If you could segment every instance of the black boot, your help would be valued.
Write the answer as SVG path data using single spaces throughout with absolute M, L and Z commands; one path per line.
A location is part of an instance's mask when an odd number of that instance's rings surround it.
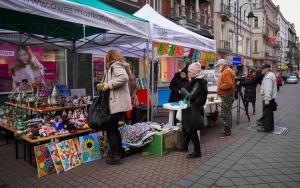
M 201 152 L 197 152 L 195 150 L 194 152 L 187 155 L 187 158 L 201 158 Z
M 256 111 L 254 109 L 253 111 L 253 115 L 256 115 Z
M 114 165 L 119 164 L 121 160 L 120 159 L 120 158 L 118 154 L 112 154 L 108 160 L 106 160 L 106 163 L 110 165 Z

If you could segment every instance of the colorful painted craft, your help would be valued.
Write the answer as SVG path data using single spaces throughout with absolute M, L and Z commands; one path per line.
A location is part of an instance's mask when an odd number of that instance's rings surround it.
M 110 154 L 110 150 L 107 140 L 107 134 L 106 136 L 105 132 L 99 131 L 98 133 L 97 131 L 98 137 L 98 138 L 100 145 L 100 151 L 101 157 L 106 157 Z
M 50 153 L 52 160 L 54 164 L 55 170 L 56 168 L 56 173 L 59 174 L 63 172 L 64 172 L 64 170 L 61 159 L 60 158 L 56 145 L 56 143 L 50 143 L 46 144 L 46 145 Z
M 46 145 L 38 145 L 40 146 L 35 146 L 34 149 L 36 161 L 38 174 L 39 177 L 42 177 L 52 173 L 56 170 L 55 169 L 52 159 L 50 155 L 50 153 Z
M 67 171 L 81 164 L 81 162 L 78 155 L 72 139 L 69 139 L 56 144 L 57 149 L 63 165 L 65 171 Z
M 83 163 L 85 163 L 100 159 L 101 159 L 99 142 L 98 139 L 98 134 L 96 133 L 94 133 L 92 134 L 79 137 L 80 146 L 81 150 L 81 154 Z
M 77 137 L 76 137 L 72 138 L 72 139 L 77 152 L 79 158 L 81 163 L 84 161 L 82 161 L 81 150 L 79 140 L 79 138 Z

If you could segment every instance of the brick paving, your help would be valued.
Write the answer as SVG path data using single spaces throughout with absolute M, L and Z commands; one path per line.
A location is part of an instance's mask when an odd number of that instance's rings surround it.
M 296 187 L 300 187 L 300 152 L 299 139 L 300 131 L 298 118 L 300 109 L 298 96 L 300 89 L 298 84 L 296 85 L 287 85 L 283 86 L 279 94 L 278 102 L 279 108 L 275 115 L 275 121 L 277 125 L 288 126 L 290 130 L 284 135 L 280 135 L 261 133 L 246 130 L 241 128 L 249 123 L 244 111 L 241 111 L 240 123 L 236 125 L 236 109 L 233 110 L 233 134 L 230 138 L 222 139 L 217 138 L 218 134 L 224 129 L 221 125 L 214 126 L 201 131 L 201 141 L 202 158 L 192 159 L 186 159 L 186 153 L 172 152 L 162 157 L 150 155 L 135 154 L 123 159 L 121 165 L 111 166 L 105 164 L 105 159 L 83 164 L 73 169 L 58 175 L 54 174 L 39 178 L 35 167 L 30 166 L 27 162 L 22 159 L 15 160 L 14 149 L 14 144 L 0 146 L 0 188 L 5 187 L 124 187 Z M 168 122 L 167 111 L 160 109 L 158 115 L 153 118 L 155 122 Z M 261 98 L 257 95 L 256 115 L 249 115 L 253 123 L 261 114 Z M 0 140 L 0 145 L 4 143 L 4 140 Z M 252 112 L 251 104 L 248 111 Z M 192 150 L 192 143 L 189 148 Z M 19 148 L 23 148 L 21 144 Z

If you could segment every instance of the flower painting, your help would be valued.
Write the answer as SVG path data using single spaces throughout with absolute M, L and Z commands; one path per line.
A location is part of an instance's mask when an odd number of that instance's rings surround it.
M 83 163 L 85 163 L 100 159 L 101 159 L 99 142 L 98 139 L 98 134 L 96 133 L 94 133 L 92 134 L 79 137 L 80 146 L 81 150 L 81 154 Z

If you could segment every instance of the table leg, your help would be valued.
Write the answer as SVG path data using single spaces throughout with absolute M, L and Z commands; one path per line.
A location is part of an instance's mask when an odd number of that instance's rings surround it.
M 19 159 L 18 150 L 18 141 L 16 137 L 15 140 L 15 153 L 16 159 Z
M 169 110 L 169 125 L 174 126 L 174 122 L 175 112 L 174 110 Z
M 29 164 L 32 165 L 32 144 L 29 143 L 29 146 L 28 151 L 29 149 L 28 153 L 29 155 L 28 156 Z
M 24 159 L 26 162 L 27 155 L 26 151 L 27 153 L 26 149 L 27 145 L 25 140 L 23 143 L 23 148 L 24 146 L 23 150 L 24 154 Z

